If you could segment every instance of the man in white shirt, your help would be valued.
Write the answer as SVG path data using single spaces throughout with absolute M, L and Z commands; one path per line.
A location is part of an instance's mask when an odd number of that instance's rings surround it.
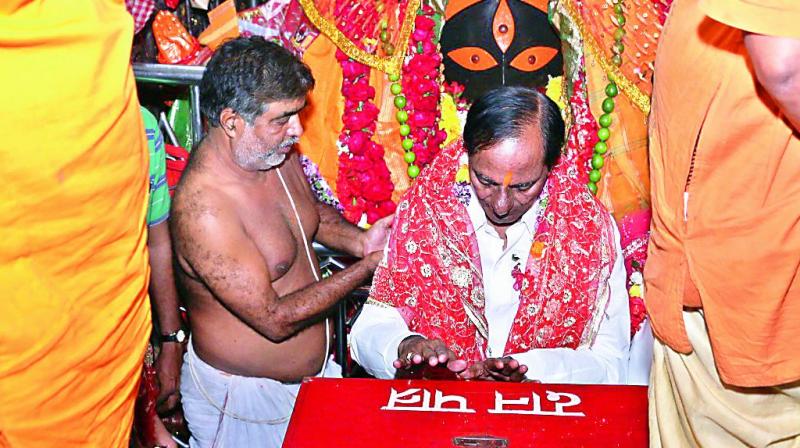
M 518 87 L 503 87 L 487 93 L 472 105 L 466 122 L 463 141 L 446 148 L 419 177 L 399 205 L 386 255 L 376 272 L 370 297 L 351 332 L 352 357 L 372 375 L 385 379 L 408 374 L 434 378 L 444 373 L 461 378 L 511 381 L 532 380 L 553 383 L 626 383 L 630 336 L 630 321 L 623 260 L 617 229 L 610 215 L 579 180 L 574 154 L 559 155 L 564 141 L 564 124 L 556 105 L 536 90 Z

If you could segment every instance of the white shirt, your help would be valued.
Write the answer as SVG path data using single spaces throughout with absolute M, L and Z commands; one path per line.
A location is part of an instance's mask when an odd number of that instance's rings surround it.
M 617 228 L 614 224 L 616 259 L 609 281 L 610 297 L 592 347 L 578 348 L 537 349 L 509 355 L 528 367 L 527 378 L 547 383 L 606 384 L 626 384 L 630 339 L 630 320 L 625 271 Z M 485 289 L 485 314 L 488 324 L 488 356 L 501 358 L 519 305 L 519 292 L 513 289 L 514 280 L 511 273 L 517 263 L 524 271 L 536 229 L 536 217 L 540 207 L 538 201 L 521 219 L 506 230 L 507 243 L 505 249 L 503 240 L 488 221 L 473 191 L 471 191 L 471 200 L 467 207 L 468 214 L 473 226 L 479 249 Z M 366 303 L 349 336 L 352 358 L 376 378 L 393 378 L 396 373 L 392 363 L 398 356 L 397 350 L 400 342 L 407 337 L 416 334 L 410 331 L 397 309 Z

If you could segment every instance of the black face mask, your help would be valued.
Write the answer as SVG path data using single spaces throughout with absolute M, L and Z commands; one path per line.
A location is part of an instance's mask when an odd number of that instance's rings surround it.
M 454 81 L 464 85 L 466 99 L 475 100 L 488 90 L 503 85 L 513 85 L 540 87 L 546 85 L 548 76 L 560 76 L 564 70 L 560 39 L 548 21 L 546 13 L 521 0 L 482 0 L 460 10 L 458 4 L 466 1 L 451 0 L 447 10 L 457 9 L 446 21 L 441 34 L 441 48 L 444 59 L 444 74 L 447 81 Z

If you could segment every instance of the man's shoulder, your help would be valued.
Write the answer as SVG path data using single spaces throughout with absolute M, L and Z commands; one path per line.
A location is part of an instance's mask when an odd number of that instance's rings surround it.
M 229 227 L 232 232 L 238 219 L 234 203 L 224 190 L 217 188 L 211 183 L 195 173 L 185 177 L 181 182 L 172 201 L 171 218 L 175 224 L 175 231 L 179 239 L 182 234 L 201 232 L 206 234 L 205 230 L 210 230 Z

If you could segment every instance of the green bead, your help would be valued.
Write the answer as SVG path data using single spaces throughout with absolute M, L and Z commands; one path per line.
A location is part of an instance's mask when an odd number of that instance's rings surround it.
M 407 124 L 402 124 L 399 128 L 399 132 L 401 136 L 405 137 L 409 135 L 411 131 L 411 129 L 409 125 Z
M 626 33 L 624 29 L 622 28 L 617 28 L 614 32 L 613 36 L 615 41 L 622 41 Z
M 592 157 L 591 161 L 591 165 L 593 169 L 598 170 L 602 169 L 604 165 L 604 159 L 602 155 L 596 154 Z
M 396 114 L 396 118 L 399 123 L 402 124 L 407 122 L 409 117 L 407 112 L 404 110 L 398 110 Z
M 598 170 L 591 170 L 589 173 L 589 178 L 590 182 L 595 183 L 597 183 L 601 178 L 601 172 Z
M 587 184 L 587 185 L 590 191 L 593 195 L 596 195 L 598 189 L 596 184 L 591 182 Z
M 612 98 L 606 98 L 603 102 L 601 107 L 603 111 L 607 113 L 611 113 L 614 109 L 615 106 L 614 101 Z
M 414 152 L 412 151 L 407 151 L 409 152 L 405 152 L 404 157 L 405 162 L 409 164 L 413 164 L 416 160 L 416 156 Z
M 612 62 L 615 66 L 619 67 L 621 66 L 623 61 L 622 60 L 621 56 L 618 54 L 614 54 L 612 57 Z
M 386 55 L 390 56 L 394 54 L 395 49 L 394 45 L 390 43 L 385 43 L 383 47 L 384 51 L 385 51 Z
M 409 177 L 413 179 L 417 177 L 420 173 L 420 169 L 418 166 L 414 165 L 410 165 L 408 168 L 407 172 Z
M 598 122 L 601 127 L 606 128 L 610 127 L 612 123 L 612 119 L 610 114 L 604 114 L 599 117 L 599 118 Z
M 612 46 L 613 51 L 618 54 L 622 54 L 624 52 L 625 48 L 623 43 L 619 42 L 615 42 Z
M 616 19 L 619 27 L 621 27 L 625 25 L 626 21 L 625 16 L 622 14 L 616 14 Z
M 406 106 L 407 102 L 406 98 L 404 96 L 400 95 L 401 96 L 397 96 L 394 98 L 394 102 L 395 106 L 399 109 L 403 109 Z
M 405 138 L 402 142 L 401 144 L 404 150 L 406 151 L 410 151 L 413 147 L 413 140 L 409 138 Z
M 622 4 L 618 3 L 616 4 L 615 4 L 613 9 L 615 14 L 623 14 L 624 10 L 623 9 Z
M 608 150 L 607 144 L 602 141 L 600 141 L 595 144 L 594 148 L 594 152 L 601 155 L 606 153 Z
M 619 94 L 617 85 L 613 82 L 609 82 L 605 88 L 605 92 L 608 97 L 615 97 Z
M 401 92 L 402 94 L 402 87 L 401 85 L 397 83 L 393 83 L 390 87 L 390 90 L 393 95 L 399 95 Z
M 387 32 L 386 29 L 385 29 L 380 32 L 379 37 L 382 42 L 387 42 L 389 37 Z
M 395 82 L 399 81 L 400 77 L 399 74 L 393 73 L 388 76 L 388 77 L 391 82 Z
M 597 135 L 600 141 L 606 141 L 608 140 L 610 136 L 610 132 L 608 128 L 600 128 L 597 133 Z

